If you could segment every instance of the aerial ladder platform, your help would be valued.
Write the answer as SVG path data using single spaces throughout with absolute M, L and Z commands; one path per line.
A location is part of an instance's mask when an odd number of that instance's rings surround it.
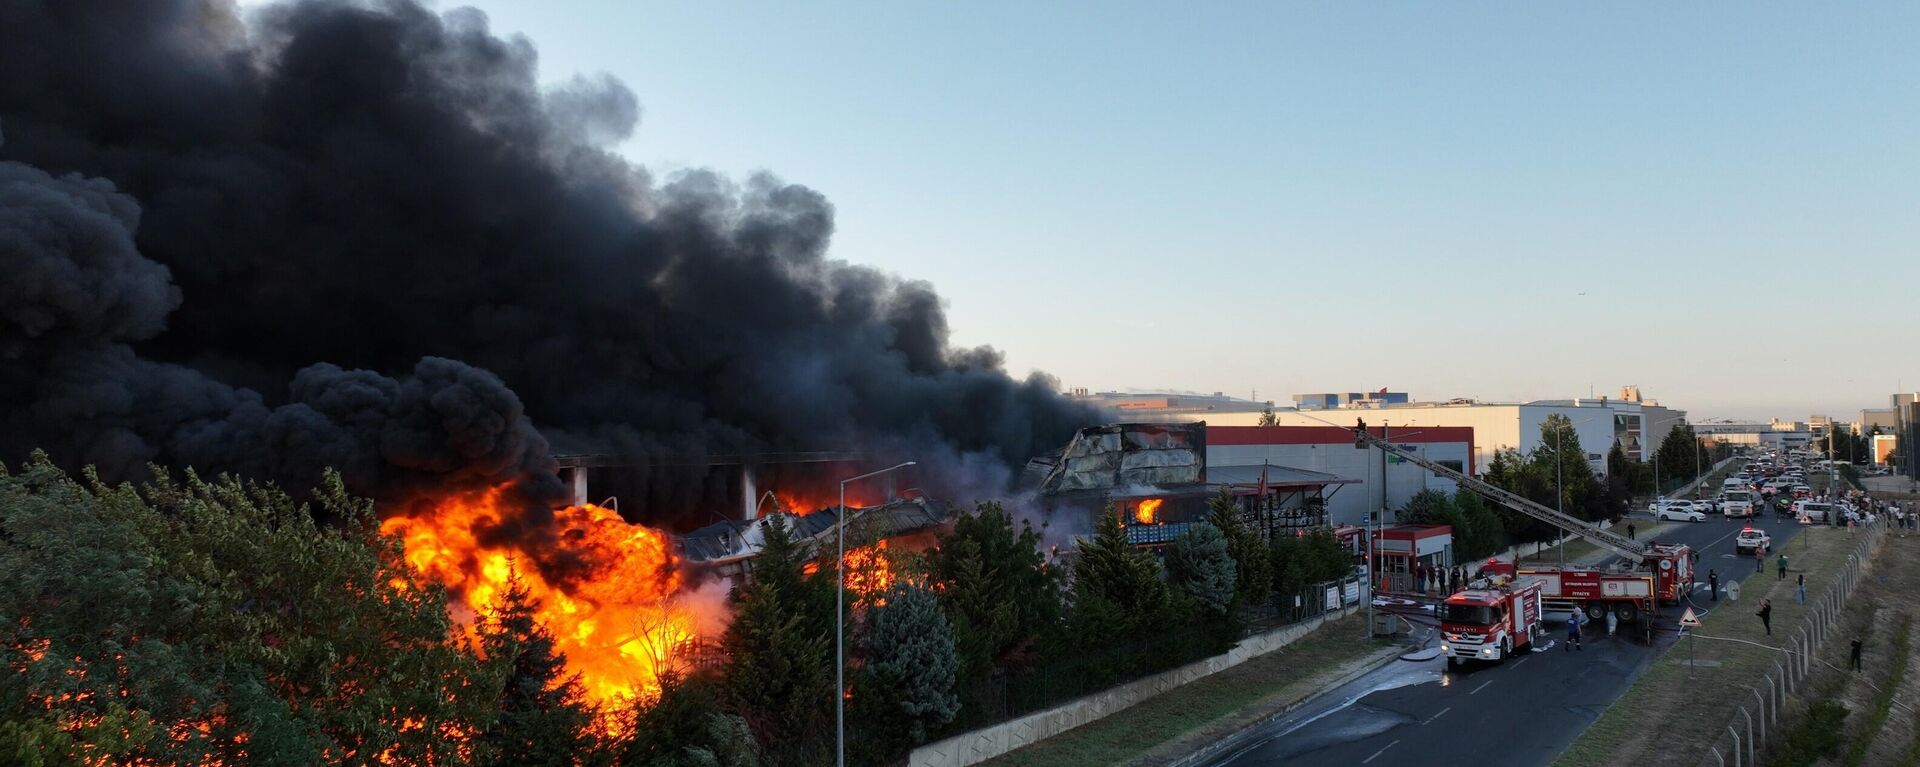
M 1357 447 L 1372 447 L 1416 465 L 1515 511 L 1573 534 L 1635 563 L 1642 563 L 1654 558 L 1648 546 L 1625 536 L 1600 529 L 1592 524 L 1433 461 L 1369 432 L 1362 419 L 1353 431 Z

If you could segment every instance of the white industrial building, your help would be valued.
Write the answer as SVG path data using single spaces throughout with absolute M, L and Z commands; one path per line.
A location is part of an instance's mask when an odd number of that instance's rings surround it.
M 1404 429 L 1414 432 L 1423 427 L 1465 427 L 1473 429 L 1475 471 L 1484 471 L 1496 452 L 1511 448 L 1527 453 L 1540 446 L 1541 426 L 1550 414 L 1568 417 L 1597 475 L 1606 475 L 1606 453 L 1616 441 L 1630 460 L 1648 460 L 1673 426 L 1686 423 L 1686 413 L 1642 399 L 1636 387 L 1624 387 L 1619 398 L 1544 400 L 1522 403 L 1487 403 L 1464 399 L 1441 402 L 1402 402 L 1360 399 L 1332 403 L 1330 395 L 1300 395 L 1316 405 L 1309 408 L 1279 408 L 1270 403 L 1216 395 L 1211 397 L 1174 394 L 1091 395 L 1124 407 L 1129 420 L 1169 423 L 1202 420 L 1212 426 L 1254 426 L 1270 415 L 1275 425 L 1352 427 L 1357 419 L 1365 419 L 1369 425 L 1386 425 L 1396 433 Z
M 1394 456 L 1383 460 L 1381 450 L 1356 448 L 1349 424 L 1338 428 L 1321 425 L 1266 427 L 1209 425 L 1206 429 L 1206 462 L 1209 472 L 1224 468 L 1272 466 L 1274 481 L 1298 469 L 1358 482 L 1333 488 L 1324 496 L 1328 519 L 1334 525 L 1361 525 L 1365 512 L 1380 507 L 1380 487 L 1386 487 L 1386 508 L 1399 510 L 1418 492 L 1431 489 L 1453 494 L 1457 484 Z M 1474 445 L 1475 431 L 1462 427 L 1439 427 L 1423 429 L 1393 430 L 1387 435 L 1397 444 L 1432 461 L 1466 473 L 1477 471 Z M 1258 476 L 1244 469 L 1235 476 Z M 1381 431 L 1375 424 L 1371 429 L 1376 435 Z M 1384 522 L 1393 523 L 1391 514 Z

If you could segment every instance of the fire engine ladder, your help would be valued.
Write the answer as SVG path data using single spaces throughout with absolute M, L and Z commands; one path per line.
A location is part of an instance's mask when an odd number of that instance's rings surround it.
M 1579 536 L 1601 548 L 1611 551 L 1633 562 L 1644 562 L 1648 553 L 1646 545 L 1621 535 L 1598 529 L 1581 520 L 1432 461 L 1368 432 L 1363 421 L 1354 431 L 1356 444 L 1376 448 L 1422 467 L 1435 474 L 1452 480 L 1459 485 L 1523 514 Z

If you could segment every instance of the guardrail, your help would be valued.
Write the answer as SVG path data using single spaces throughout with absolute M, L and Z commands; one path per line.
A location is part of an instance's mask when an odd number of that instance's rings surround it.
M 1780 737 L 1780 710 L 1806 685 L 1813 670 L 1813 655 L 1837 632 L 1847 600 L 1857 586 L 1868 559 L 1885 534 L 1885 517 L 1878 517 L 1873 524 L 1866 525 L 1838 578 L 1813 602 L 1806 616 L 1790 637 L 1772 671 L 1764 673 L 1745 688 L 1751 693 L 1751 703 L 1738 705 L 1725 728 L 1711 743 L 1702 764 L 1723 767 L 1754 767 L 1770 742 Z

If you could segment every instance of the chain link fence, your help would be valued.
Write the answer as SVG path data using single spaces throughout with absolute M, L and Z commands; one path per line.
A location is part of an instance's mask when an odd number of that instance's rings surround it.
M 1857 529 L 1861 532 L 1836 580 L 1816 598 L 1811 599 L 1808 614 L 1799 625 L 1780 634 L 1788 639 L 1771 671 L 1764 672 L 1745 686 L 1750 695 L 1742 697 L 1729 721 L 1710 743 L 1701 764 L 1722 767 L 1751 767 L 1767 754 L 1767 747 L 1781 738 L 1782 708 L 1793 707 L 1798 711 L 1813 702 L 1809 697 L 1809 678 L 1815 670 L 1817 652 L 1840 631 L 1844 608 L 1859 582 L 1868 559 L 1883 537 L 1886 525 L 1885 517 L 1877 517 L 1874 522 Z

